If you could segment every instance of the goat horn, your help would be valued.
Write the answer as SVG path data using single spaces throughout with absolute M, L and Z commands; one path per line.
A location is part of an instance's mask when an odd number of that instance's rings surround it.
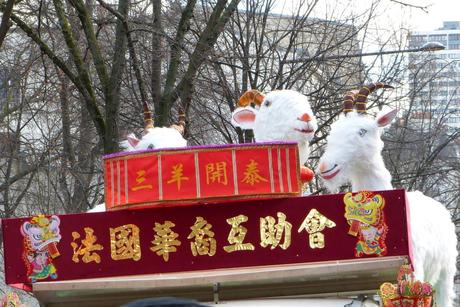
M 258 105 L 260 106 L 265 96 L 260 92 L 256 90 L 252 89 L 247 91 L 239 98 L 238 105 L 240 107 L 245 107 L 249 105 L 249 104 L 253 102 Z
M 181 109 L 179 109 L 179 119 L 178 124 L 171 125 L 170 127 L 175 129 L 180 132 L 181 135 L 184 135 L 186 123 L 186 119 L 185 112 Z
M 350 91 L 345 94 L 343 108 L 343 112 L 346 114 L 353 111 L 353 108 L 355 97 L 358 92 L 357 90 L 353 90 L 351 91 Z
M 147 103 L 147 102 L 144 101 L 143 103 L 144 113 L 144 119 L 145 129 L 155 128 L 154 127 L 154 122 L 152 116 L 152 112 L 151 112 Z
M 366 113 L 366 110 L 367 96 L 375 90 L 377 89 L 384 88 L 394 88 L 394 87 L 385 83 L 381 82 L 376 82 L 378 83 L 373 83 L 363 86 L 356 95 L 355 102 L 356 111 L 362 114 Z

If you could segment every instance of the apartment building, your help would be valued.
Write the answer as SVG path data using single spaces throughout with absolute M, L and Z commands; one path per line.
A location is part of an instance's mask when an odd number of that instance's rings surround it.
M 414 94 L 414 98 L 416 103 L 413 112 L 413 119 L 435 119 L 443 121 L 450 128 L 460 128 L 460 21 L 446 21 L 440 29 L 422 32 L 414 32 L 409 39 L 409 48 L 418 48 L 428 42 L 437 42 L 443 44 L 446 48 L 444 50 L 429 54 L 423 53 L 414 53 L 409 56 L 409 79 L 411 88 Z

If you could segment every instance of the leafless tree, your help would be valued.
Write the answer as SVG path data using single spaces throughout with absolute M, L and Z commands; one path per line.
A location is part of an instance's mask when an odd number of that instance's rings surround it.
M 2 69 L 11 72 L 5 97 L 0 97 L 0 153 L 0 212 L 2 217 L 31 215 L 39 213 L 84 211 L 103 199 L 101 155 L 118 150 L 118 142 L 127 132 L 142 131 L 142 102 L 153 102 L 156 125 L 165 125 L 173 121 L 179 107 L 186 111 L 188 120 L 187 135 L 190 144 L 253 142 L 252 132 L 233 128 L 229 117 L 239 96 L 247 89 L 254 88 L 267 92 L 276 89 L 293 89 L 308 95 L 320 126 L 313 143 L 309 166 L 315 168 L 331 124 L 341 112 L 343 93 L 369 81 L 384 81 L 398 87 L 393 93 L 377 92 L 370 99 L 371 111 L 387 104 L 407 110 L 385 135 L 385 159 L 393 175 L 395 186 L 421 190 L 445 203 L 451 211 L 458 226 L 460 222 L 458 132 L 445 128 L 449 110 L 437 117 L 414 122 L 415 97 L 437 74 L 417 79 L 420 85 L 410 88 L 407 84 L 407 67 L 404 54 L 366 58 L 358 56 L 369 42 L 381 49 L 404 49 L 406 33 L 389 36 L 373 35 L 372 22 L 376 17 L 375 4 L 347 16 L 331 14 L 327 20 L 314 18 L 312 12 L 319 1 L 299 1 L 299 7 L 288 15 L 273 14 L 275 0 L 244 0 L 238 7 L 239 0 L 195 1 L 119 1 L 117 6 L 98 0 L 17 1 L 9 18 L 1 19 L 0 36 L 4 19 L 12 22 L 2 46 L 0 57 Z M 314 180 L 308 187 L 310 193 L 319 194 L 324 192 L 319 181 Z M 8 3 L 0 2 L 0 10 L 8 12 Z M 438 67 L 432 71 L 441 73 L 446 67 Z

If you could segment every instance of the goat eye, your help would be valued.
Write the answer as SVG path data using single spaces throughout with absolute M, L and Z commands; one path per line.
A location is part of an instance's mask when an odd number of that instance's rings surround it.
M 367 130 L 365 129 L 361 129 L 359 130 L 359 134 L 362 138 L 367 132 Z
M 268 108 L 271 104 L 271 101 L 267 100 L 264 102 L 265 107 L 266 105 Z
M 154 149 L 154 145 L 152 144 L 148 144 L 150 145 L 146 148 L 150 149 Z

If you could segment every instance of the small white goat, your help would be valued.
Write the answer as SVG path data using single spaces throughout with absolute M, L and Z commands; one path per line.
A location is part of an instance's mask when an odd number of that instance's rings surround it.
M 120 142 L 121 147 L 128 151 L 151 149 L 185 147 L 187 146 L 187 142 L 183 137 L 185 126 L 185 114 L 181 113 L 179 115 L 179 123 L 176 125 L 172 125 L 169 127 L 154 127 L 153 122 L 152 115 L 146 103 L 144 103 L 144 110 L 145 132 L 141 139 L 136 138 L 134 134 L 127 135 L 127 140 Z
M 232 124 L 243 129 L 253 129 L 255 138 L 257 142 L 272 141 L 295 141 L 298 143 L 300 160 L 301 164 L 305 163 L 309 156 L 309 143 L 318 127 L 316 119 L 312 112 L 308 98 L 304 95 L 298 92 L 291 90 L 276 90 L 269 93 L 265 96 L 256 90 L 249 90 L 241 96 L 238 105 L 232 114 Z M 250 106 L 251 101 L 256 104 L 256 109 Z
M 120 146 L 126 150 L 124 151 L 131 151 L 151 149 L 186 147 L 188 142 L 182 137 L 185 129 L 185 115 L 180 111 L 179 118 L 179 123 L 176 125 L 172 125 L 169 127 L 154 127 L 153 124 L 152 114 L 145 102 L 144 104 L 144 111 L 145 133 L 141 139 L 136 138 L 134 134 L 127 135 L 127 140 L 120 142 Z M 106 212 L 105 204 L 101 203 L 86 212 Z
M 365 115 L 367 95 L 377 88 L 392 88 L 384 83 L 376 83 L 363 87 L 359 92 L 353 91 L 348 93 L 345 99 L 344 108 L 344 114 L 336 122 L 332 124 L 330 134 L 327 139 L 326 150 L 320 160 L 319 171 L 328 190 L 335 192 L 338 187 L 347 182 L 351 182 L 353 191 L 372 190 L 387 190 L 392 189 L 391 176 L 385 166 L 381 153 L 384 144 L 380 137 L 382 132 L 382 127 L 389 125 L 396 115 L 396 110 L 383 111 L 379 113 L 375 119 Z M 449 211 L 440 203 L 418 191 L 407 193 L 410 216 L 410 229 L 413 245 L 413 260 L 414 272 L 417 279 L 430 282 L 436 289 L 436 300 L 439 307 L 451 307 L 454 294 L 454 278 L 456 270 L 457 242 L 454 225 L 451 220 Z M 353 113 L 353 102 L 356 106 L 357 110 Z

